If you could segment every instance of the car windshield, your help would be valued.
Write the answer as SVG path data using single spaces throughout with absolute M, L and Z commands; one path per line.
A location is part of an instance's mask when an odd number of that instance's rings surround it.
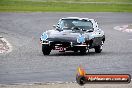
M 61 20 L 59 25 L 61 29 L 65 29 L 70 30 L 76 28 L 87 30 L 94 28 L 93 27 L 93 25 L 91 21 L 84 20 L 74 19 L 65 19 Z

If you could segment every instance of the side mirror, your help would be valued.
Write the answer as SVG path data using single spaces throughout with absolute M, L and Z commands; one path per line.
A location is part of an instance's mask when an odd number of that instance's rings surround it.
M 54 25 L 53 24 L 53 28 L 56 28 L 58 26 Z
M 61 29 L 57 26 L 59 25 L 53 25 L 53 28 L 57 29 Z
M 53 25 L 53 29 L 54 28 L 59 31 L 62 31 L 61 28 L 60 29 L 57 25 Z

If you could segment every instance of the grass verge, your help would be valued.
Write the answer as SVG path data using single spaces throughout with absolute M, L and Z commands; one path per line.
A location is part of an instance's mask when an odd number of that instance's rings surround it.
M 123 4 L 124 3 L 119 4 L 113 3 L 109 4 L 103 3 L 75 3 L 59 2 L 45 1 L 41 0 L 40 1 L 24 0 L 0 0 L 0 12 L 17 12 L 21 11 L 28 12 L 132 12 L 132 4 L 127 3 Z M 124 0 L 120 0 L 122 1 Z

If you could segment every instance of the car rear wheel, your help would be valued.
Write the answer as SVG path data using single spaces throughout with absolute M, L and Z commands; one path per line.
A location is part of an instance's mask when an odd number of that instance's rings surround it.
M 51 49 L 49 45 L 46 45 L 42 44 L 42 51 L 44 55 L 49 55 L 51 51 Z
M 101 45 L 96 46 L 95 49 L 96 54 L 97 53 L 101 53 L 103 47 L 103 43 L 105 42 L 101 41 Z

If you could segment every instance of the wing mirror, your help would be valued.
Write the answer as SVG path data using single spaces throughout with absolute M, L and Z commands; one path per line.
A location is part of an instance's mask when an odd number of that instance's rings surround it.
M 61 28 L 56 25 L 53 25 L 53 29 L 54 28 L 59 31 L 62 31 Z
M 59 29 L 61 28 L 57 25 L 53 25 L 53 28 L 57 29 L 58 27 Z
M 56 28 L 58 26 L 54 25 L 53 24 L 53 28 Z

